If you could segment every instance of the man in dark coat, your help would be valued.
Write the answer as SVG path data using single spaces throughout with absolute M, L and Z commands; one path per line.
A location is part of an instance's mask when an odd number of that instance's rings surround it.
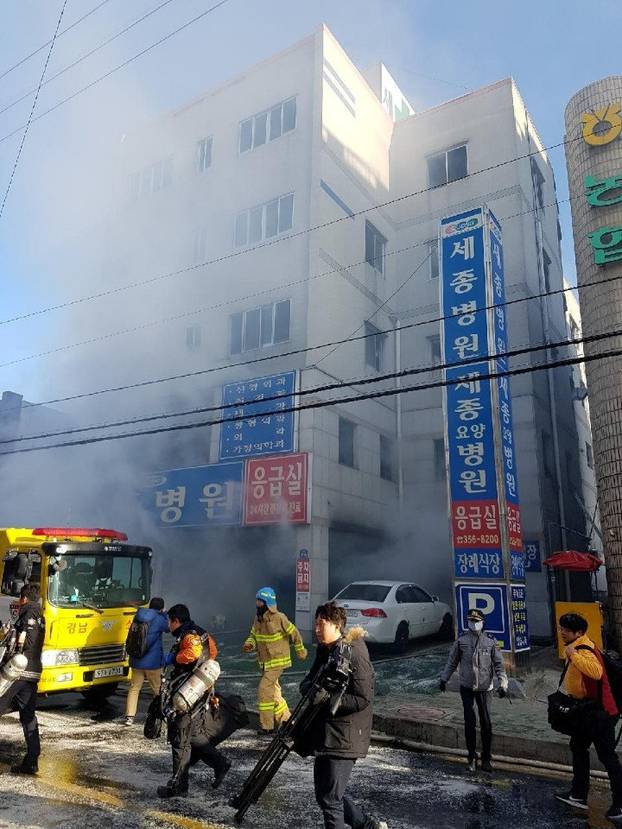
M 301 692 L 306 693 L 313 683 L 315 675 L 337 649 L 343 647 L 350 650 L 351 675 L 336 712 L 332 715 L 329 694 L 318 692 L 314 703 L 322 707 L 309 727 L 313 732 L 309 743 L 315 755 L 314 768 L 315 798 L 323 813 L 325 829 L 344 829 L 346 824 L 356 829 L 387 829 L 386 823 L 364 813 L 345 793 L 348 782 L 356 760 L 366 756 L 370 745 L 373 710 L 374 674 L 367 648 L 363 640 L 364 629 L 355 627 L 346 633 L 346 611 L 332 602 L 318 606 L 315 616 L 315 629 L 318 645 L 314 664 L 300 686 Z
M 202 702 L 195 710 L 175 717 L 169 721 L 168 738 L 171 744 L 173 763 L 173 775 L 165 785 L 157 788 L 158 797 L 167 798 L 186 795 L 188 791 L 189 767 L 200 759 L 214 770 L 213 788 L 218 788 L 232 765 L 210 740 L 207 718 L 209 714 Z M 170 681 L 173 693 L 193 671 L 202 656 L 215 660 L 217 653 L 216 644 L 210 635 L 204 645 L 202 639 L 205 631 L 192 621 L 188 608 L 182 604 L 176 604 L 168 610 L 168 625 L 175 638 L 175 643 L 165 659 L 165 666 L 172 666 Z
M 40 741 L 36 711 L 37 685 L 41 675 L 42 667 L 41 656 L 45 634 L 45 622 L 41 612 L 39 585 L 29 584 L 22 587 L 18 615 L 14 625 L 19 641 L 23 639 L 22 653 L 27 657 L 27 665 L 23 674 L 0 699 L 0 716 L 17 707 L 25 738 L 27 751 L 21 763 L 11 767 L 12 773 L 33 775 L 38 772 L 38 760 L 40 753 Z

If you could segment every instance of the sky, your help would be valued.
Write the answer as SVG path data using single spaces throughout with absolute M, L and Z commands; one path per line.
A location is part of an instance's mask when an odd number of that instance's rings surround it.
M 461 4 L 451 0 L 352 0 L 303 2 L 299 0 L 230 0 L 48 115 L 37 116 L 216 4 L 216 0 L 67 0 L 61 31 L 101 3 L 100 8 L 56 41 L 46 73 L 47 79 L 158 6 L 162 8 L 41 90 L 0 220 L 0 322 L 81 295 L 82 263 L 72 256 L 72 240 L 83 234 L 102 211 L 97 197 L 102 158 L 108 157 L 125 134 L 301 39 L 325 22 L 360 69 L 383 60 L 417 111 L 511 75 L 515 79 L 546 147 L 563 140 L 563 109 L 574 92 L 595 79 L 622 71 L 618 50 L 606 47 L 608 34 L 621 28 L 622 6 L 613 0 L 495 0 L 475 0 Z M 52 37 L 64 0 L 4 0 L 0 38 L 0 203 L 6 193 L 34 96 L 6 108 L 38 85 L 48 48 L 11 71 L 6 71 Z M 75 317 L 59 311 L 0 326 L 0 388 L 18 391 L 35 401 L 55 386 L 59 393 L 79 391 L 86 380 L 62 375 L 62 357 L 52 356 L 10 365 L 22 356 L 70 341 Z M 569 206 L 563 149 L 551 151 L 561 208 L 565 273 L 572 279 L 574 272 Z M 109 327 L 91 303 L 79 308 L 96 333 Z

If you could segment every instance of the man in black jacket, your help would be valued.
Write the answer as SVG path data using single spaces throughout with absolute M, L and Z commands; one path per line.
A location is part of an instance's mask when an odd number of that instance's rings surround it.
M 315 755 L 314 768 L 315 799 L 323 812 L 325 829 L 344 829 L 346 823 L 354 829 L 387 829 L 386 823 L 364 813 L 345 793 L 356 759 L 366 757 L 370 745 L 372 721 L 372 705 L 374 693 L 374 674 L 363 638 L 365 633 L 361 627 L 345 632 L 347 618 L 345 610 L 332 602 L 318 606 L 315 616 L 315 629 L 318 645 L 314 664 L 300 686 L 303 695 L 309 690 L 316 674 L 338 647 L 349 646 L 351 674 L 337 711 L 332 715 L 327 693 L 317 692 L 315 704 L 322 706 L 310 727 L 312 731 L 310 744 Z
M 27 750 L 26 755 L 21 763 L 11 767 L 12 773 L 35 775 L 38 771 L 38 760 L 40 753 L 40 741 L 36 711 L 37 686 L 42 670 L 41 656 L 45 634 L 45 623 L 41 611 L 39 585 L 29 584 L 22 587 L 18 615 L 14 625 L 18 639 L 25 634 L 25 639 L 22 650 L 27 659 L 27 665 L 23 674 L 0 699 L 0 717 L 11 710 L 14 704 L 17 707 L 25 738 Z

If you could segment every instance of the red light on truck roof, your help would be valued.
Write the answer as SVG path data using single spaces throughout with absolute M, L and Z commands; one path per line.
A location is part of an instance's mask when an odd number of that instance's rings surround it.
M 32 530 L 32 535 L 43 536 L 48 536 L 65 538 L 80 537 L 91 537 L 111 539 L 121 541 L 127 541 L 128 537 L 125 533 L 114 530 L 101 528 L 63 527 L 40 527 Z

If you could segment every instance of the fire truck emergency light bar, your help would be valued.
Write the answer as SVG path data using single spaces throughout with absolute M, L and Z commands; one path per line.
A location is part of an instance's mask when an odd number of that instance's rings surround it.
M 128 540 L 127 534 L 115 530 L 99 528 L 90 528 L 72 527 L 68 528 L 56 527 L 40 527 L 32 530 L 32 534 L 38 536 L 46 536 L 66 538 L 79 537 L 89 537 L 104 538 L 113 540 L 124 541 Z

